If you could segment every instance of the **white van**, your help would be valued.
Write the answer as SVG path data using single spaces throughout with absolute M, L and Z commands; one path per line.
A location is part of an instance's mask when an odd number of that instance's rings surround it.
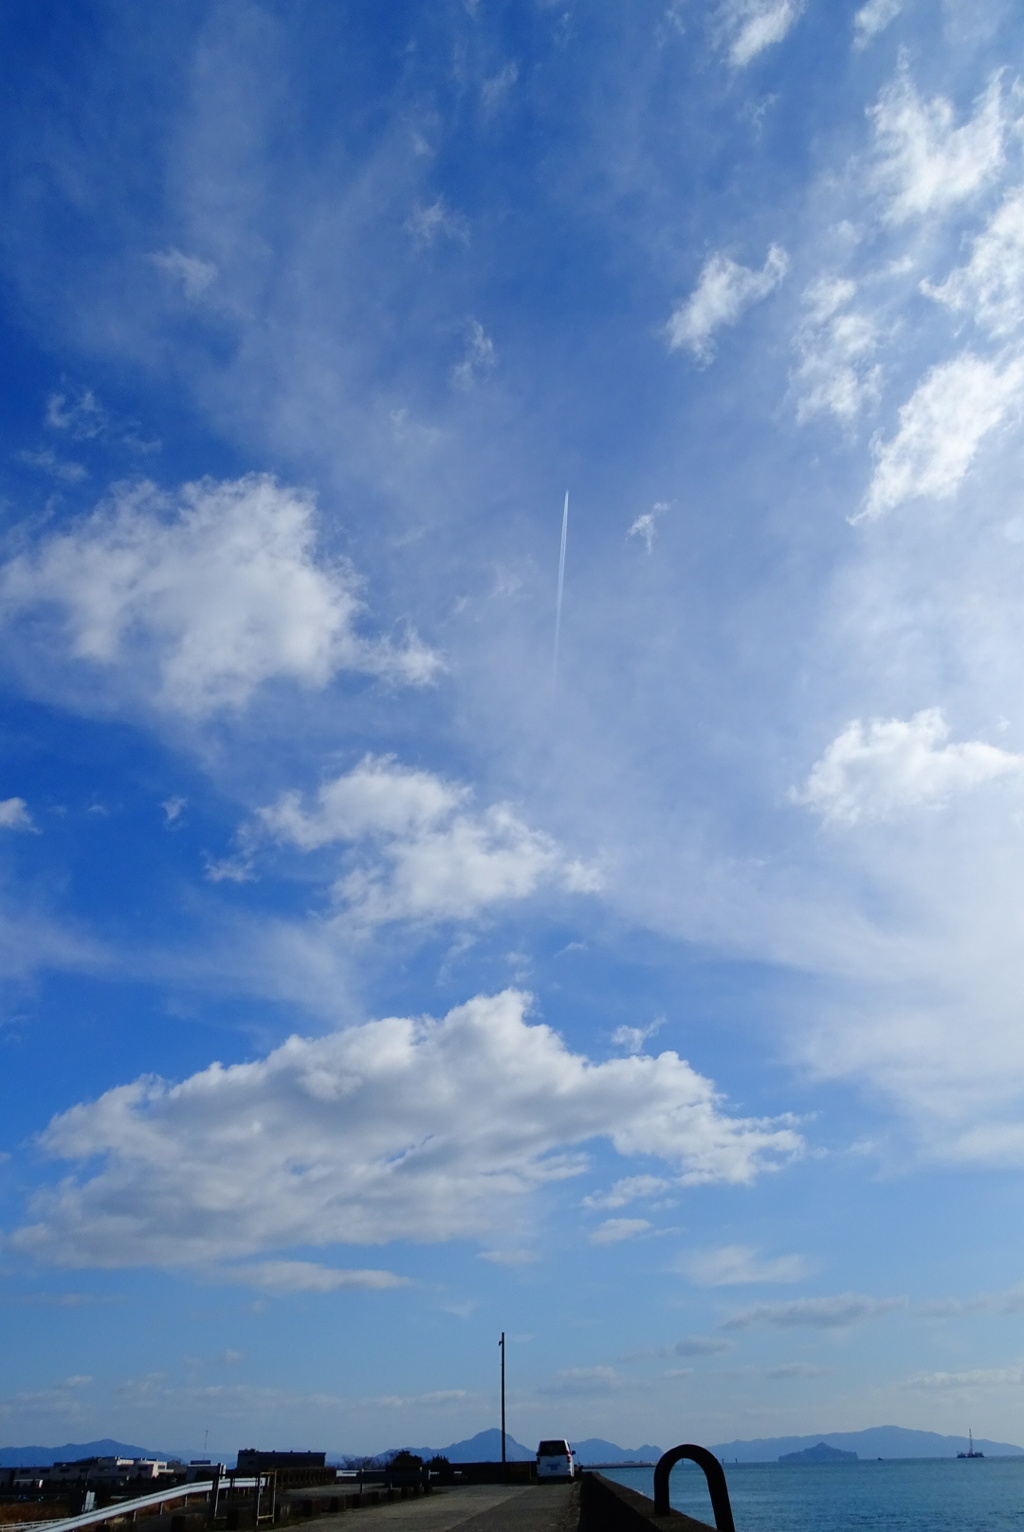
M 536 1456 L 536 1469 L 538 1481 L 544 1481 L 574 1479 L 578 1470 L 575 1455 L 568 1442 L 563 1439 L 550 1439 L 540 1441 Z

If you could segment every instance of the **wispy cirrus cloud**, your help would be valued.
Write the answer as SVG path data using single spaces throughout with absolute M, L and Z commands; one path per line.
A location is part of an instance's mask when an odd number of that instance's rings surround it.
M 844 1293 L 835 1296 L 799 1299 L 785 1302 L 757 1304 L 736 1312 L 722 1322 L 723 1330 L 739 1330 L 759 1327 L 831 1329 L 845 1328 L 888 1315 L 907 1308 L 906 1297 L 876 1298 L 850 1293 Z
M 714 336 L 720 328 L 733 326 L 750 306 L 764 299 L 778 286 L 788 272 L 789 258 L 782 246 L 772 245 L 769 249 L 764 264 L 759 270 L 743 266 L 721 251 L 713 255 L 704 263 L 695 290 L 673 313 L 665 330 L 670 351 L 686 349 L 700 362 L 709 363 L 715 355 Z

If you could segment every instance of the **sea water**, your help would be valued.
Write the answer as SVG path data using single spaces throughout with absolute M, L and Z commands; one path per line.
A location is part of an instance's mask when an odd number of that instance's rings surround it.
M 1024 1532 L 1024 1457 L 1020 1458 L 885 1460 L 835 1464 L 723 1464 L 737 1532 L 889 1532 Z M 671 1506 L 700 1520 L 714 1524 L 703 1472 L 691 1465 L 676 1464 L 670 1478 Z M 652 1498 L 653 1468 L 616 1468 L 600 1470 L 608 1477 Z

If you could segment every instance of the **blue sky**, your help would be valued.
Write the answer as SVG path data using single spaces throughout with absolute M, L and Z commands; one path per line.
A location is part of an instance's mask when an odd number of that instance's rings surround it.
M 115 1436 L 173 1450 L 311 1444 L 348 1452 L 455 1439 L 496 1421 L 497 1334 L 509 1333 L 509 1426 L 517 1437 L 603 1435 L 626 1445 L 902 1424 L 1024 1441 L 1022 908 L 1024 824 L 1022 401 L 1024 397 L 1024 26 L 1014 6 L 797 0 L 352 4 L 188 3 L 172 6 L 9 3 L 3 14 L 0 451 L 3 763 L 0 791 L 3 1148 L 0 1292 L 8 1336 L 0 1434 L 11 1443 Z M 564 491 L 571 512 L 557 675 L 552 647 Z

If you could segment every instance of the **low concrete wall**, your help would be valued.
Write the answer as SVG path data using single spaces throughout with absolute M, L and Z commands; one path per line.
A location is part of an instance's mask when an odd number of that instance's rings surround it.
M 594 1471 L 584 1471 L 580 1488 L 580 1509 L 579 1532 L 716 1532 L 706 1524 L 677 1511 L 671 1511 L 667 1517 L 655 1514 L 653 1501 L 641 1494 L 617 1483 Z

